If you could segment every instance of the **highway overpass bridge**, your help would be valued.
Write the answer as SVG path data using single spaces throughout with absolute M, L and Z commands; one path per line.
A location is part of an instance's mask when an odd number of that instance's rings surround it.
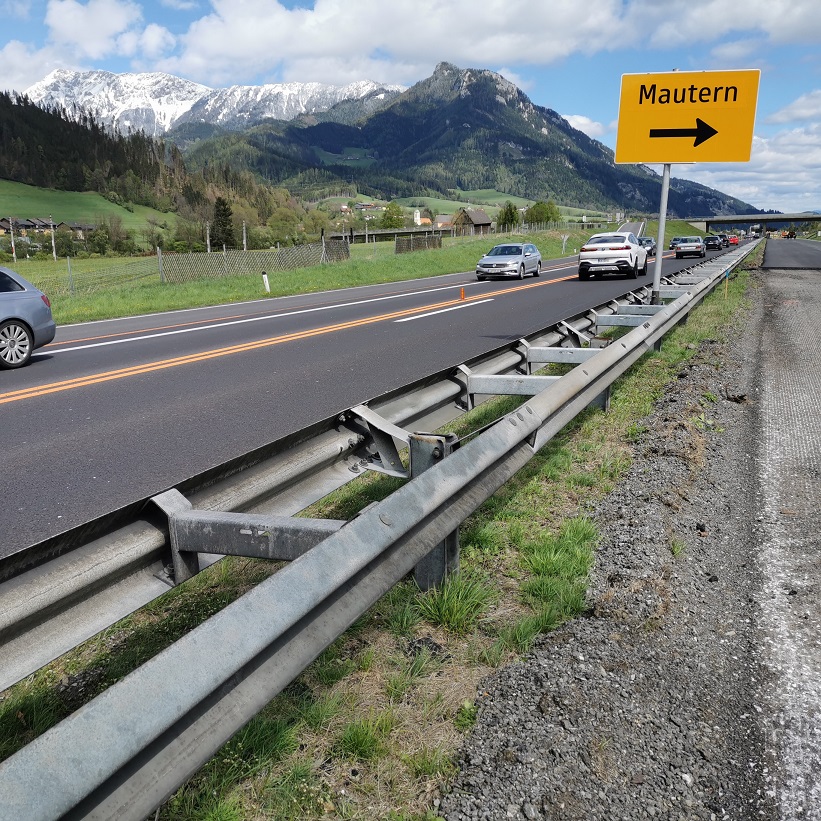
M 767 214 L 739 215 L 720 215 L 688 219 L 687 221 L 699 230 L 707 232 L 724 227 L 728 228 L 742 226 L 746 228 L 753 226 L 762 226 L 767 230 L 773 230 L 777 227 L 784 227 L 790 225 L 798 226 L 807 223 L 821 223 L 821 213 L 803 213 Z

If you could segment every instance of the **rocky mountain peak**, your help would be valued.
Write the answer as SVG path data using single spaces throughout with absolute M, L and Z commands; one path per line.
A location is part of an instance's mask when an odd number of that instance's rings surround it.
M 401 86 L 379 84 L 372 81 L 361 81 L 338 86 L 320 83 L 280 83 L 215 89 L 164 73 L 132 73 L 116 74 L 104 71 L 73 71 L 60 68 L 26 90 L 25 94 L 38 105 L 54 105 L 92 115 L 101 125 L 124 132 L 141 131 L 153 136 L 161 135 L 181 124 L 202 122 L 233 130 L 250 127 L 266 119 L 291 120 L 300 115 L 325 111 L 344 101 L 371 98 L 381 93 L 391 98 L 403 90 Z

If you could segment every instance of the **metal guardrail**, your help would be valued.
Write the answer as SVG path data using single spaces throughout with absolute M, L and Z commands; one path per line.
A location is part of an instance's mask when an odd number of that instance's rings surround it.
M 369 469 L 391 473 L 389 459 L 396 458 L 392 435 L 401 428 L 433 430 L 464 413 L 477 397 L 468 393 L 466 370 L 474 376 L 515 374 L 527 368 L 527 347 L 541 348 L 586 341 L 597 319 L 648 298 L 649 288 L 642 286 L 622 300 L 613 300 L 458 367 L 437 374 L 328 419 L 224 466 L 219 472 L 196 477 L 177 488 L 196 509 L 292 516 Z M 175 583 L 166 516 L 149 497 L 124 509 L 37 545 L 18 557 L 0 562 L 0 691 L 167 591 Z
M 456 531 L 460 523 L 528 461 L 550 439 L 668 333 L 756 246 L 750 245 L 694 269 L 690 273 L 662 286 L 662 297 L 675 297 L 671 305 L 653 306 L 625 305 L 631 313 L 596 313 L 596 326 L 615 324 L 616 317 L 630 317 L 631 332 L 593 354 L 567 354 L 581 361 L 571 372 L 538 391 L 520 407 L 446 456 L 435 457 L 398 490 L 348 523 L 306 521 L 305 530 L 311 533 L 293 561 L 0 765 L 0 817 L 12 819 L 100 818 L 139 819 L 146 817 L 378 599 Z M 191 504 L 174 492 L 160 503 L 168 513 L 171 531 L 193 527 Z M 177 540 L 178 562 L 193 551 L 209 547 Z M 532 365 L 548 354 L 538 351 L 524 356 Z M 239 527 L 251 530 L 255 523 L 247 521 Z

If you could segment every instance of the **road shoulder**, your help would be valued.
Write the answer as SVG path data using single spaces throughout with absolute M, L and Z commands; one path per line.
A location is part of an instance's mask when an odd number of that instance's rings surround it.
M 756 357 L 763 314 L 762 290 L 753 286 L 750 314 L 738 320 L 739 335 L 732 343 L 704 342 L 645 422 L 628 478 L 591 512 L 603 534 L 591 582 L 589 614 L 548 635 L 525 662 L 504 669 L 483 683 L 478 725 L 461 753 L 460 773 L 440 810 L 446 819 L 497 818 L 638 819 L 777 818 L 776 799 L 767 782 L 763 713 L 772 678 L 758 650 L 762 584 L 755 527 L 757 512 Z

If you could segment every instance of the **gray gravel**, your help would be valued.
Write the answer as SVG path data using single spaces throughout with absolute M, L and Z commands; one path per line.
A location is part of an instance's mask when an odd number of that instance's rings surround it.
M 778 819 L 776 762 L 769 759 L 762 715 L 773 680 L 757 638 L 762 580 L 757 558 L 756 445 L 757 432 L 755 371 L 762 296 L 757 292 L 742 334 L 730 344 L 704 343 L 645 422 L 647 430 L 637 441 L 631 470 L 615 491 L 589 511 L 602 533 L 589 595 L 589 613 L 545 637 L 524 662 L 503 669 L 482 684 L 478 723 L 461 752 L 460 774 L 437 810 L 448 821 L 460 819 Z

